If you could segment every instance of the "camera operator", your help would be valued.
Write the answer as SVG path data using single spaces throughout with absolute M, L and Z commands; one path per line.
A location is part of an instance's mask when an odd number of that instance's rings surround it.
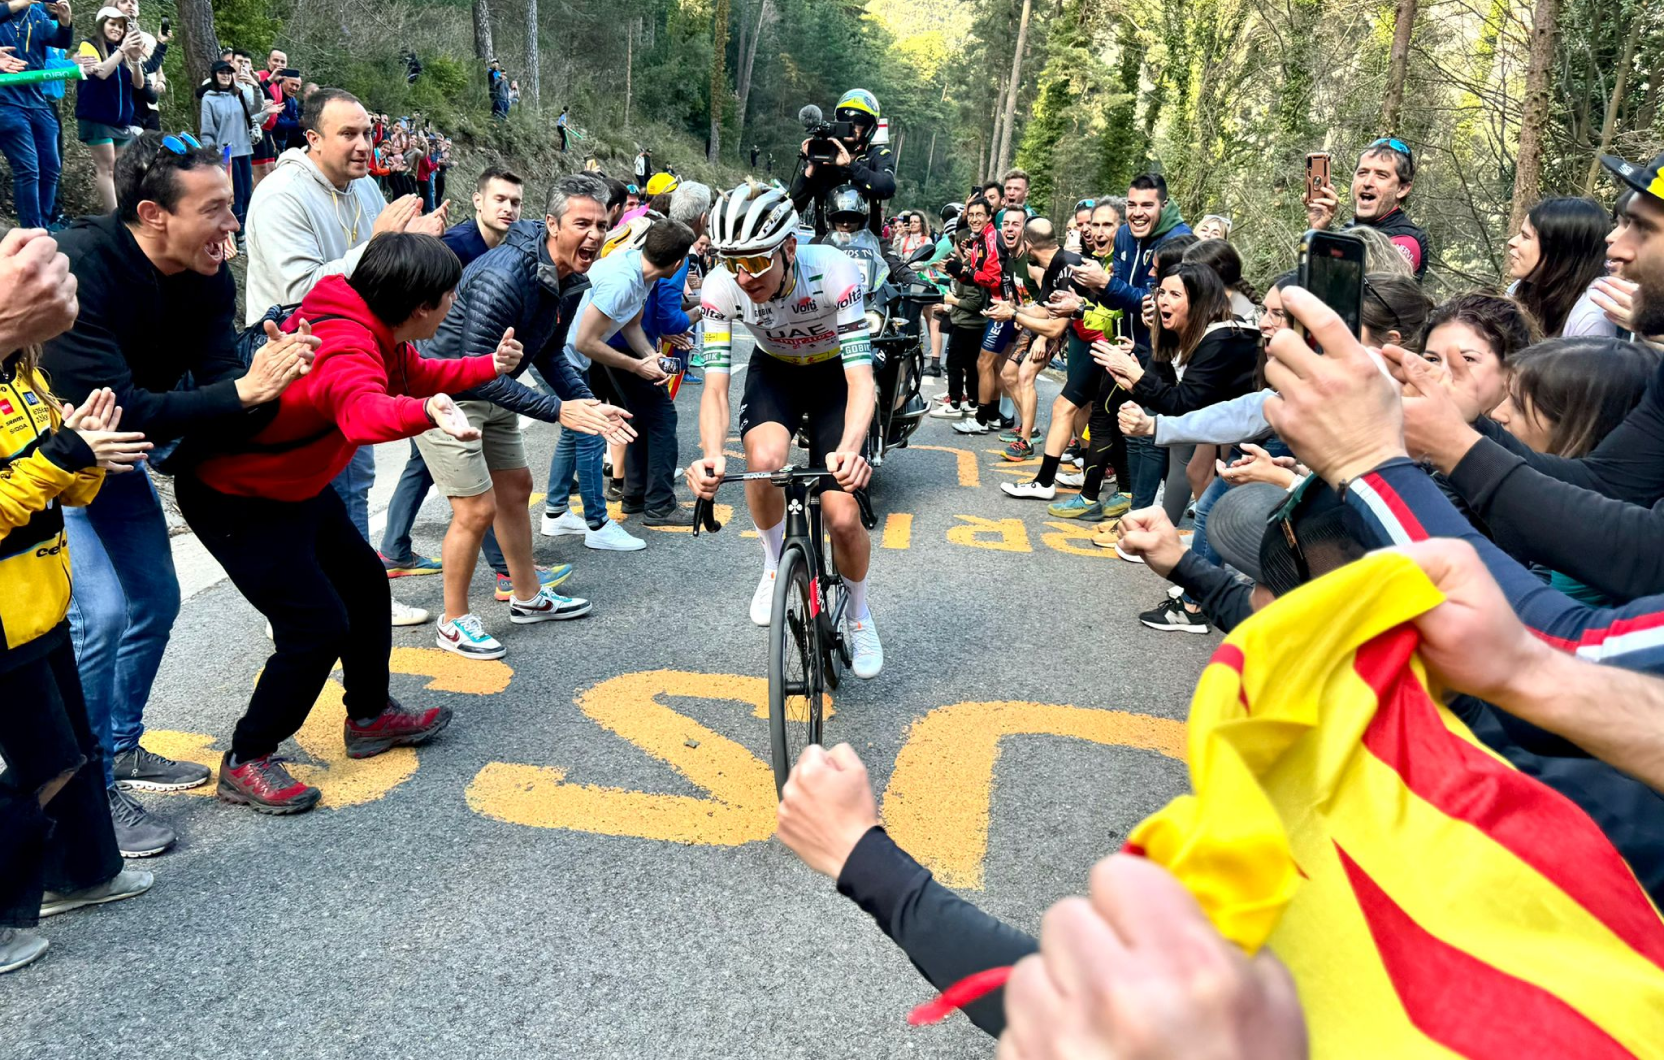
M 871 143 L 881 113 L 875 95 L 863 89 L 852 89 L 840 98 L 834 110 L 834 123 L 821 122 L 819 108 L 807 107 L 799 114 L 811 133 L 801 146 L 800 161 L 803 167 L 793 179 L 789 192 L 795 208 L 801 212 L 814 202 L 814 225 L 817 235 L 825 235 L 829 223 L 824 207 L 829 192 L 850 183 L 869 201 L 868 227 L 875 236 L 882 235 L 884 202 L 895 195 L 894 163 L 889 147 Z M 847 125 L 847 132 L 836 127 L 839 122 Z

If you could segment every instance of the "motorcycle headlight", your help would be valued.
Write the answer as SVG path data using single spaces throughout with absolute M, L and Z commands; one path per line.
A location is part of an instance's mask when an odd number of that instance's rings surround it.
M 882 316 L 877 312 L 873 310 L 867 310 L 865 316 L 870 335 L 876 336 L 880 334 L 883 328 L 884 321 Z

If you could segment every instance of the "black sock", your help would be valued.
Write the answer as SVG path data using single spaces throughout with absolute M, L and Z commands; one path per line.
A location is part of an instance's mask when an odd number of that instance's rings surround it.
M 991 426 L 998 418 L 998 400 L 991 402 L 986 402 L 979 405 L 977 411 L 977 422 L 984 426 Z
M 1045 488 L 1054 485 L 1055 475 L 1062 457 L 1044 454 L 1039 471 L 1034 481 Z

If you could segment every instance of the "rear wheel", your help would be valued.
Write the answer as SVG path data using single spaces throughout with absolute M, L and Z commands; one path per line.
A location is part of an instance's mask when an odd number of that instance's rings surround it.
M 774 589 L 774 599 L 769 631 L 769 710 L 772 764 L 778 791 L 782 791 L 793 764 L 807 746 L 821 742 L 823 698 L 822 647 L 818 619 L 819 603 L 813 567 L 804 548 L 788 545 L 782 555 Z

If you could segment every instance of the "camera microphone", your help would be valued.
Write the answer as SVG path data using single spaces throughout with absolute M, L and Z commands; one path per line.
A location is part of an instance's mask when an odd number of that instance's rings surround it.
M 798 119 L 805 129 L 813 131 L 823 122 L 823 115 L 821 110 L 817 105 L 809 104 L 799 110 Z

